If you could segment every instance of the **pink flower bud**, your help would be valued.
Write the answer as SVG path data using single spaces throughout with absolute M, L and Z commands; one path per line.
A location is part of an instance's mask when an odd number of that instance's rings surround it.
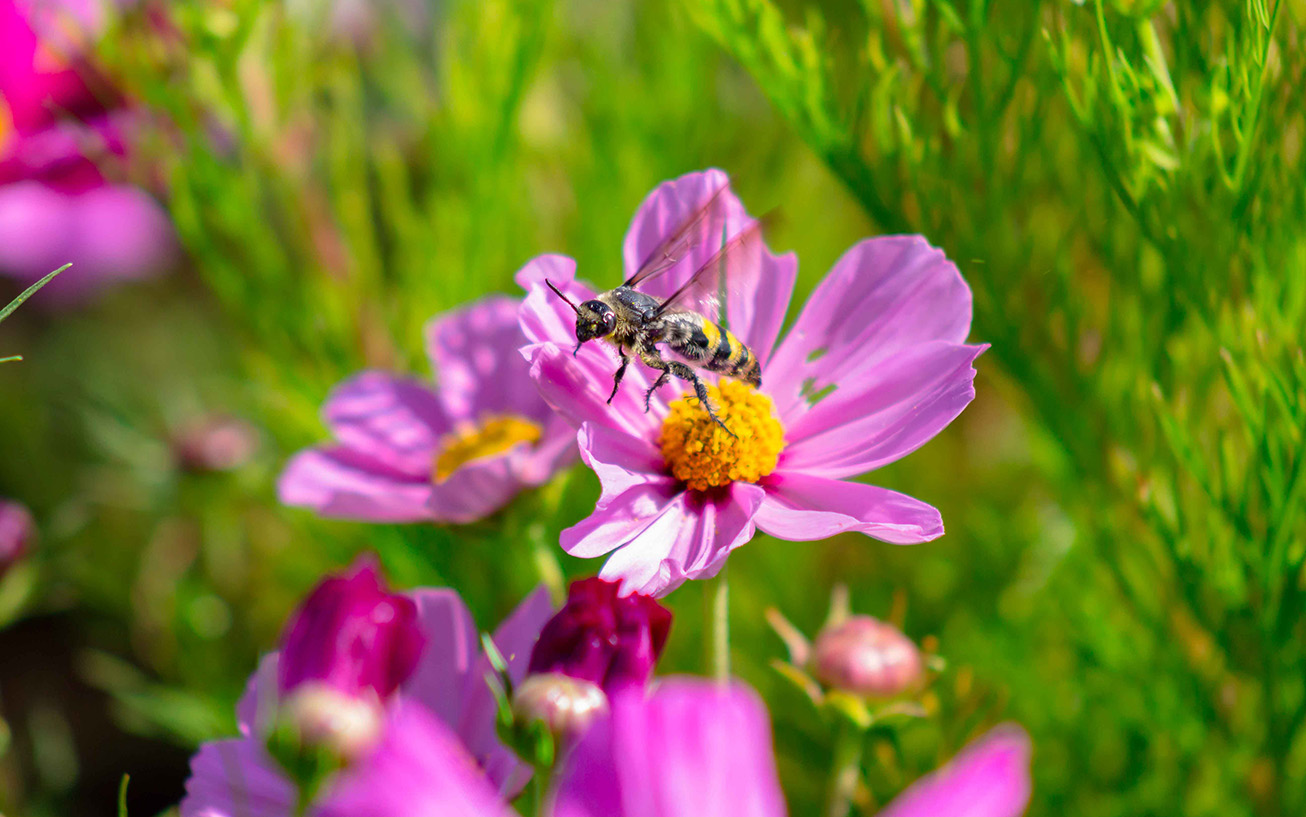
M 911 689 L 920 681 L 923 673 L 923 662 L 917 646 L 895 627 L 869 616 L 858 615 L 826 628 L 819 634 L 814 646 L 811 668 L 816 678 L 829 687 L 865 697 L 891 697 Z
M 350 697 L 387 699 L 413 672 L 426 639 L 419 628 L 417 607 L 411 598 L 388 591 L 382 582 L 375 559 L 363 557 L 345 575 L 329 577 L 319 584 L 292 617 L 283 637 L 278 667 L 278 685 L 283 697 L 306 682 L 318 682 Z
M 600 687 L 588 681 L 558 673 L 543 673 L 529 676 L 518 688 L 513 699 L 513 710 L 518 719 L 528 722 L 541 721 L 556 737 L 572 739 L 581 735 L 594 720 L 606 714 L 609 707 L 607 696 Z
M 381 733 L 384 716 L 384 708 L 375 696 L 355 697 L 345 694 L 326 684 L 318 682 L 307 682 L 299 686 L 281 703 L 280 718 L 292 727 L 302 745 L 324 746 L 343 759 L 356 758 L 375 744 Z
M 0 576 L 26 556 L 34 540 L 34 525 L 31 515 L 23 505 L 9 500 L 0 500 Z
M 199 420 L 184 428 L 176 437 L 173 444 L 177 459 L 184 469 L 196 472 L 229 471 L 246 464 L 256 453 L 260 443 L 260 435 L 256 428 L 240 418 L 223 415 L 213 415 Z

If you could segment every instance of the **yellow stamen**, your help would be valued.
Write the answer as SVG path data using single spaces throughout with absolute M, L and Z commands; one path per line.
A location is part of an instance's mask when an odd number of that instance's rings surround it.
M 718 386 L 707 385 L 710 400 L 718 415 L 735 436 L 733 437 L 714 422 L 692 394 L 688 393 L 671 403 L 658 441 L 662 454 L 673 475 L 691 489 L 701 491 L 739 481 L 756 482 L 774 471 L 784 444 L 784 430 L 776 416 L 772 399 L 737 380 L 725 380 Z
M 438 445 L 434 466 L 433 481 L 438 484 L 443 482 L 455 471 L 468 462 L 500 454 L 521 443 L 533 444 L 540 439 L 542 431 L 540 425 L 530 420 L 514 415 L 488 415 L 475 424 L 469 423 L 442 437 Z

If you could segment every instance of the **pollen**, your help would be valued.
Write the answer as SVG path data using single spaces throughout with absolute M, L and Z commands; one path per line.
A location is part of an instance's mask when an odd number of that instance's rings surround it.
M 756 482 L 774 471 L 784 444 L 784 430 L 776 416 L 773 402 L 769 397 L 736 380 L 726 380 L 719 386 L 708 385 L 709 398 L 719 417 L 735 436 L 728 433 L 714 422 L 692 393 L 688 393 L 671 403 L 659 437 L 659 446 L 672 475 L 686 484 L 689 489 L 702 491 L 739 481 Z
M 456 470 L 469 462 L 501 454 L 521 443 L 533 444 L 540 439 L 542 431 L 540 424 L 519 416 L 503 414 L 487 416 L 475 423 L 467 423 L 441 438 L 437 446 L 432 480 L 437 484 L 444 482 Z

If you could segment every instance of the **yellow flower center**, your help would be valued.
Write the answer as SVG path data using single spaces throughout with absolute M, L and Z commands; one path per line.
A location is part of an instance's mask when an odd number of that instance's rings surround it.
M 691 392 L 671 403 L 658 441 L 662 454 L 673 475 L 691 489 L 702 491 L 737 481 L 756 482 L 774 471 L 784 444 L 784 430 L 776 416 L 773 401 L 767 396 L 736 380 L 725 380 L 718 386 L 707 385 L 711 402 L 720 418 L 735 436 L 728 433 L 713 421 Z
M 434 466 L 433 481 L 438 484 L 443 482 L 455 471 L 468 462 L 500 454 L 520 443 L 535 443 L 540 439 L 542 431 L 540 424 L 518 416 L 505 414 L 486 416 L 477 423 L 467 423 L 442 437 L 437 446 Z

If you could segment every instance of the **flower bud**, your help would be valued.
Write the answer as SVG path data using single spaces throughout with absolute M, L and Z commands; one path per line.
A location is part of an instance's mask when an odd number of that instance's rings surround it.
M 278 666 L 278 685 L 283 697 L 308 681 L 332 688 L 347 697 L 386 699 L 413 673 L 426 639 L 419 628 L 416 604 L 408 597 L 390 592 L 382 583 L 375 559 L 367 558 L 357 561 L 347 574 L 327 578 L 318 585 L 292 617 L 283 636 Z
M 571 740 L 582 734 L 591 723 L 608 712 L 608 699 L 602 689 L 591 682 L 558 673 L 543 673 L 529 676 L 517 689 L 513 698 L 513 713 L 520 722 L 542 721 L 552 734 L 563 740 Z
M 238 418 L 224 415 L 214 415 L 203 418 L 184 428 L 174 437 L 173 446 L 176 458 L 181 467 L 191 472 L 212 472 L 233 470 L 247 463 L 257 451 L 260 443 L 259 431 L 250 424 Z
M 869 616 L 858 615 L 826 628 L 817 636 L 811 661 L 811 671 L 818 680 L 830 687 L 864 697 L 891 697 L 908 690 L 918 683 L 923 673 L 923 662 L 919 651 L 913 642 L 893 626 Z
M 281 722 L 292 729 L 299 744 L 326 748 L 339 758 L 354 759 L 373 746 L 381 734 L 384 716 L 384 708 L 375 696 L 356 697 L 347 695 L 328 685 L 316 682 L 307 682 L 297 687 L 282 703 L 279 715 Z
M 529 673 L 559 673 L 595 684 L 610 696 L 618 687 L 629 685 L 643 686 L 647 682 L 662 651 L 671 625 L 672 613 L 651 597 L 639 594 L 619 597 L 619 584 L 594 577 L 572 583 L 566 604 L 543 628 L 530 657 Z
M 4 575 L 8 569 L 23 559 L 29 553 L 34 537 L 34 525 L 31 515 L 23 505 L 9 500 L 0 500 L 0 576 Z

